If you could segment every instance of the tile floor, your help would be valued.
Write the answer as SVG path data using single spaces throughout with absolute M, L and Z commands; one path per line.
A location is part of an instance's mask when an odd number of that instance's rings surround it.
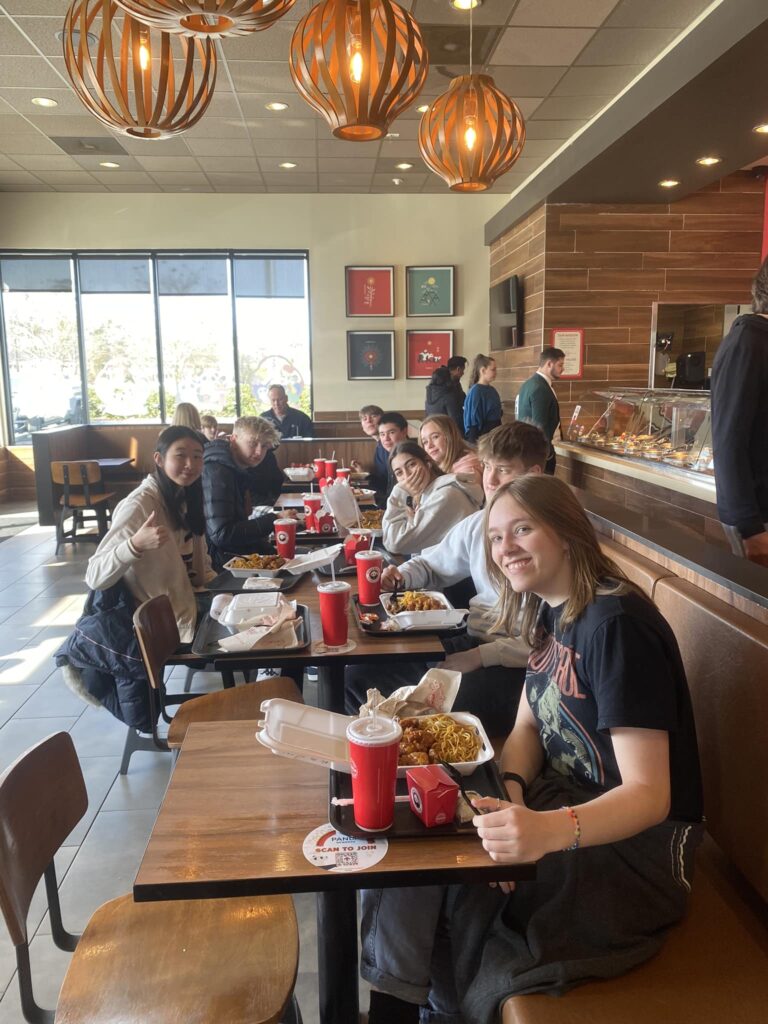
M 130 889 L 171 772 L 170 754 L 141 752 L 134 754 L 127 777 L 118 774 L 126 728 L 105 711 L 84 704 L 67 689 L 51 657 L 77 619 L 84 599 L 83 567 L 93 549 L 91 544 L 68 545 L 55 558 L 53 528 L 33 526 L 0 543 L 0 771 L 37 741 L 58 730 L 69 730 L 77 749 L 90 797 L 87 815 L 68 838 L 56 861 L 65 927 L 80 932 L 96 907 Z M 35 990 L 39 1004 L 53 1008 L 70 955 L 53 946 L 43 893 L 37 890 L 28 919 Z M 300 929 L 301 955 L 297 992 L 305 1024 L 317 1024 L 317 970 L 314 896 L 307 894 L 296 898 Z M 15 954 L 4 924 L 0 920 L 0 1024 L 23 1024 L 15 972 Z M 196 675 L 194 689 L 215 689 L 220 685 L 213 673 Z M 168 688 L 181 687 L 184 670 L 175 670 Z M 367 1004 L 365 992 L 361 992 L 361 1004 Z

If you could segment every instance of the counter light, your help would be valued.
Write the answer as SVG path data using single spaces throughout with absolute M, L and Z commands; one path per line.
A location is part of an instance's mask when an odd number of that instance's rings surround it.
M 676 187 L 680 184 L 680 180 L 670 179 L 664 179 L 658 182 L 660 187 L 670 189 Z
M 706 167 L 713 166 L 721 162 L 721 158 L 714 156 L 705 156 L 700 158 L 695 161 L 698 165 Z

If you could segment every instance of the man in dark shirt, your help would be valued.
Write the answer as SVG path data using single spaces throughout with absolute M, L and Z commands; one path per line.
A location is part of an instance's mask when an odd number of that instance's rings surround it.
M 389 467 L 389 456 L 397 444 L 408 439 L 408 424 L 404 416 L 398 412 L 384 412 L 380 418 L 378 434 L 379 438 L 374 461 L 374 469 L 371 475 L 371 487 L 376 490 L 376 504 L 381 508 L 385 508 L 390 494 L 394 486 L 394 476 Z
M 272 451 L 280 439 L 273 426 L 262 417 L 242 417 L 235 422 L 231 437 L 212 441 L 205 447 L 203 473 L 203 495 L 208 547 L 214 567 L 219 569 L 231 554 L 267 553 L 273 550 L 267 541 L 275 516 L 263 515 L 251 520 L 251 511 L 255 506 L 272 504 L 279 495 L 284 478 Z
M 315 437 L 311 419 L 304 413 L 299 410 L 289 406 L 285 390 L 282 385 L 274 384 L 269 388 L 268 393 L 271 409 L 263 413 L 261 417 L 272 424 L 279 433 L 282 438 L 297 437 Z
M 737 317 L 718 349 L 713 365 L 711 393 L 712 430 L 718 513 L 735 553 L 768 568 L 768 260 L 765 260 L 752 283 L 753 313 Z
M 560 414 L 559 405 L 553 389 L 553 381 L 559 378 L 563 371 L 565 356 L 563 351 L 553 347 L 545 347 L 541 352 L 538 369 L 521 387 L 516 404 L 516 418 L 533 423 L 541 429 L 550 444 L 550 453 L 545 469 L 546 474 L 554 475 L 556 461 L 552 441 L 560 423 Z

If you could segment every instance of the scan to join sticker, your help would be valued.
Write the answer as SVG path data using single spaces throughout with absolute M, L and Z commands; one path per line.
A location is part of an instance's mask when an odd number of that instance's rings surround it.
M 317 867 L 334 872 L 351 872 L 361 870 L 378 863 L 386 854 L 389 842 L 383 838 L 356 838 L 347 836 L 337 831 L 328 823 L 315 828 L 303 841 L 303 853 L 307 860 Z

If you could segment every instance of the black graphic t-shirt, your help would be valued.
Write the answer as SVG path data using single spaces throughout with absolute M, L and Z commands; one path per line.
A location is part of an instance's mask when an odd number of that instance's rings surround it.
M 577 621 L 562 631 L 558 623 L 561 609 L 542 604 L 537 641 L 529 657 L 526 685 L 528 701 L 539 726 L 541 741 L 552 768 L 602 792 L 622 784 L 609 731 L 614 728 L 636 728 L 668 731 L 670 747 L 671 819 L 700 822 L 703 813 L 700 772 L 693 715 L 685 675 L 677 644 L 669 625 L 651 602 L 632 590 L 621 594 L 598 594 Z

